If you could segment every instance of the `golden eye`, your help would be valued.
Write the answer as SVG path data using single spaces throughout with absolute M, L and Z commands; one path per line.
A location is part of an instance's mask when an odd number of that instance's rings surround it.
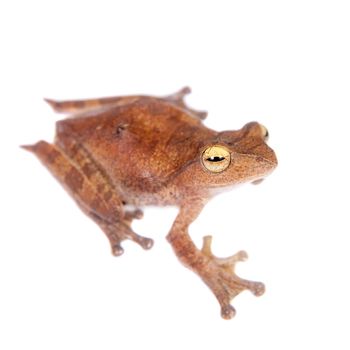
M 229 165 L 231 160 L 230 153 L 228 149 L 223 146 L 217 145 L 216 145 L 208 147 L 203 153 L 202 156 L 202 163 L 206 169 L 212 172 L 217 173 L 224 171 Z
M 269 133 L 266 127 L 261 124 L 259 124 L 260 126 L 261 131 L 261 135 L 264 140 L 264 141 L 268 141 L 269 135 Z

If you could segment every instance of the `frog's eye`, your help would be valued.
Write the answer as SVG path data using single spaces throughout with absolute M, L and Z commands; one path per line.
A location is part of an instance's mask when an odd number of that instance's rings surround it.
M 212 172 L 217 173 L 224 171 L 229 165 L 231 160 L 230 153 L 228 149 L 223 146 L 217 145 L 216 145 L 208 147 L 203 153 L 202 156 L 202 163 L 206 169 Z
M 264 141 L 268 141 L 269 135 L 269 133 L 266 127 L 261 124 L 259 124 L 260 126 L 261 131 L 261 135 L 264 140 Z

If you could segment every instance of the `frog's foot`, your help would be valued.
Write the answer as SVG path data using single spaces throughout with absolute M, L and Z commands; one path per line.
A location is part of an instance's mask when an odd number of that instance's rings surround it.
M 207 116 L 207 112 L 205 111 L 199 111 L 192 109 L 185 104 L 184 100 L 185 96 L 191 93 L 191 89 L 189 87 L 185 87 L 175 93 L 165 97 L 163 99 L 172 103 L 176 105 L 190 113 L 192 115 L 201 120 L 204 120 Z
M 235 316 L 236 311 L 230 303 L 231 300 L 240 293 L 245 290 L 250 290 L 255 296 L 259 296 L 263 294 L 265 290 L 264 284 L 260 282 L 248 281 L 237 276 L 234 271 L 237 262 L 246 260 L 248 256 L 245 251 L 241 251 L 227 258 L 219 258 L 213 255 L 211 249 L 212 236 L 207 236 L 203 238 L 202 253 L 210 259 L 209 265 L 205 274 L 201 276 L 205 282 L 213 292 L 218 300 L 221 307 L 221 314 L 223 318 L 230 319 Z
M 118 256 L 122 255 L 125 252 L 121 245 L 122 241 L 127 240 L 131 240 L 139 244 L 142 248 L 147 250 L 153 247 L 153 240 L 149 238 L 144 237 L 137 234 L 131 229 L 128 223 L 118 222 L 119 223 L 109 224 L 103 225 L 102 227 L 108 238 L 110 243 L 113 255 Z

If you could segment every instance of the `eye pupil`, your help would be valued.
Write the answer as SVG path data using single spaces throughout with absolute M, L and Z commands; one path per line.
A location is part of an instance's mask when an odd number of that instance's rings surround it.
M 214 162 L 219 162 L 225 159 L 224 157 L 214 156 L 207 158 L 207 161 Z
M 211 145 L 205 149 L 202 155 L 201 160 L 203 166 L 209 171 L 213 173 L 219 173 L 224 171 L 230 165 L 231 159 L 230 151 L 224 146 L 220 145 Z

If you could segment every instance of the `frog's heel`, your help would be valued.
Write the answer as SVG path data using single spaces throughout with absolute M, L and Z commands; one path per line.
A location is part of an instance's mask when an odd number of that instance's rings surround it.
M 207 116 L 207 112 L 205 111 L 198 111 L 191 108 L 187 106 L 184 100 L 185 96 L 191 93 L 191 88 L 187 86 L 170 95 L 163 97 L 162 99 L 175 105 L 183 109 L 193 116 L 201 120 L 204 120 Z
M 153 243 L 151 239 L 137 235 L 130 227 L 131 221 L 136 218 L 140 218 L 143 214 L 138 210 L 131 212 L 124 212 L 123 203 L 115 199 L 111 202 L 111 195 L 107 192 L 103 191 L 102 187 L 94 183 L 92 177 L 88 177 L 89 168 L 85 166 L 85 172 L 56 145 L 50 144 L 44 141 L 40 141 L 33 145 L 22 146 L 22 148 L 34 153 L 48 169 L 58 181 L 62 184 L 75 200 L 84 213 L 86 214 L 98 224 L 105 233 L 110 242 L 113 255 L 120 255 L 124 252 L 120 244 L 123 240 L 130 239 L 142 246 L 145 250 L 151 248 Z M 93 169 L 90 168 L 90 175 Z

